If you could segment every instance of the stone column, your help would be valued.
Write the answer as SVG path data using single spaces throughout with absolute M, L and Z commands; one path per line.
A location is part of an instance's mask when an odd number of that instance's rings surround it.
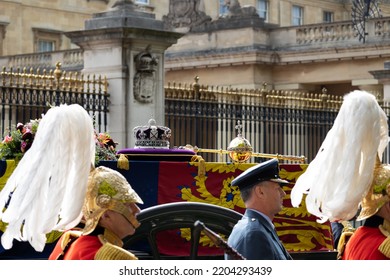
M 164 125 L 164 54 L 166 49 L 176 42 L 183 34 L 166 29 L 162 21 L 156 20 L 154 14 L 139 11 L 137 5 L 132 1 L 122 0 L 117 2 L 108 11 L 92 15 L 92 19 L 86 21 L 84 30 L 65 33 L 73 42 L 84 50 L 84 74 L 92 73 L 106 76 L 109 83 L 110 104 L 109 108 L 108 131 L 114 140 L 119 142 L 119 148 L 134 147 L 133 127 L 140 125 L 147 125 L 150 118 L 154 118 L 157 124 Z

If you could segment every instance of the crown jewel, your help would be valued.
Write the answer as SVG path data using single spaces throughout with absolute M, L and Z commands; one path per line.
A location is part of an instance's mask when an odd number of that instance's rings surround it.
M 171 136 L 171 132 L 170 128 L 164 126 L 160 126 L 156 125 L 156 121 L 154 119 L 150 119 L 147 126 L 137 126 L 133 129 L 135 140 L 135 148 L 165 148 L 169 149 L 169 144 L 170 146 L 169 140 Z
M 249 141 L 241 135 L 241 131 L 242 127 L 240 120 L 238 123 L 235 128 L 237 129 L 238 133 L 237 137 L 233 139 L 230 143 L 228 148 L 226 149 L 229 151 L 229 155 L 232 160 L 236 162 L 246 162 L 251 156 L 253 149 Z

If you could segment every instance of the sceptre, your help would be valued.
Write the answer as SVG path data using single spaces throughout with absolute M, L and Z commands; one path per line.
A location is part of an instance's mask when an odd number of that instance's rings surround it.
M 194 223 L 194 227 L 203 231 L 206 236 L 217 246 L 223 249 L 226 253 L 227 254 L 238 260 L 245 260 L 247 259 L 229 245 L 228 245 L 226 241 L 222 239 L 219 235 L 205 226 L 203 222 L 202 222 L 198 220 Z

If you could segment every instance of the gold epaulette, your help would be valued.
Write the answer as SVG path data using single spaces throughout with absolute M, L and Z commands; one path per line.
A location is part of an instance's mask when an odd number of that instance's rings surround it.
M 77 230 L 71 230 L 64 233 L 63 232 L 61 243 L 61 247 L 62 251 L 54 258 L 57 260 L 63 260 L 65 255 L 71 244 L 81 236 L 82 232 Z
M 95 260 L 136 260 L 138 259 L 135 255 L 130 252 L 123 249 L 108 242 L 105 242 L 101 248 L 99 249 L 95 255 Z
M 63 249 L 67 247 L 68 243 L 75 239 L 76 239 L 82 235 L 82 232 L 77 230 L 70 230 L 64 233 L 63 234 L 63 235 L 61 243 L 61 248 Z
M 378 249 L 380 249 L 378 250 L 388 258 L 390 258 L 390 237 L 387 237 L 381 244 Z
M 379 228 L 382 234 L 387 237 L 381 244 L 378 249 L 383 254 L 388 258 L 390 258 L 390 223 L 385 220 L 386 221 L 382 224 L 384 225 L 380 225 Z
M 340 223 L 342 223 L 344 227 L 338 243 L 337 248 L 338 253 L 337 255 L 337 259 L 342 259 L 342 256 L 344 252 L 346 245 L 350 238 L 352 236 L 356 229 L 347 221 L 344 221 Z

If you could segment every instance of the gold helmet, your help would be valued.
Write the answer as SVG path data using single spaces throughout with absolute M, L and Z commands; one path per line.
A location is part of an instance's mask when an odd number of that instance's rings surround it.
M 128 203 L 144 203 L 133 189 L 123 175 L 117 171 L 111 169 L 107 167 L 101 166 L 92 170 L 89 176 L 86 196 L 83 208 L 83 212 L 85 224 L 83 231 L 84 234 L 90 234 L 96 227 L 102 214 L 107 210 L 112 210 L 121 214 L 136 228 L 140 225 L 131 211 L 125 204 Z
M 374 176 L 373 181 L 367 193 L 363 199 L 361 203 L 361 210 L 357 219 L 358 221 L 366 219 L 376 214 L 379 210 L 386 202 L 390 201 L 390 165 L 386 164 L 381 164 L 378 157 L 377 160 L 374 171 Z

